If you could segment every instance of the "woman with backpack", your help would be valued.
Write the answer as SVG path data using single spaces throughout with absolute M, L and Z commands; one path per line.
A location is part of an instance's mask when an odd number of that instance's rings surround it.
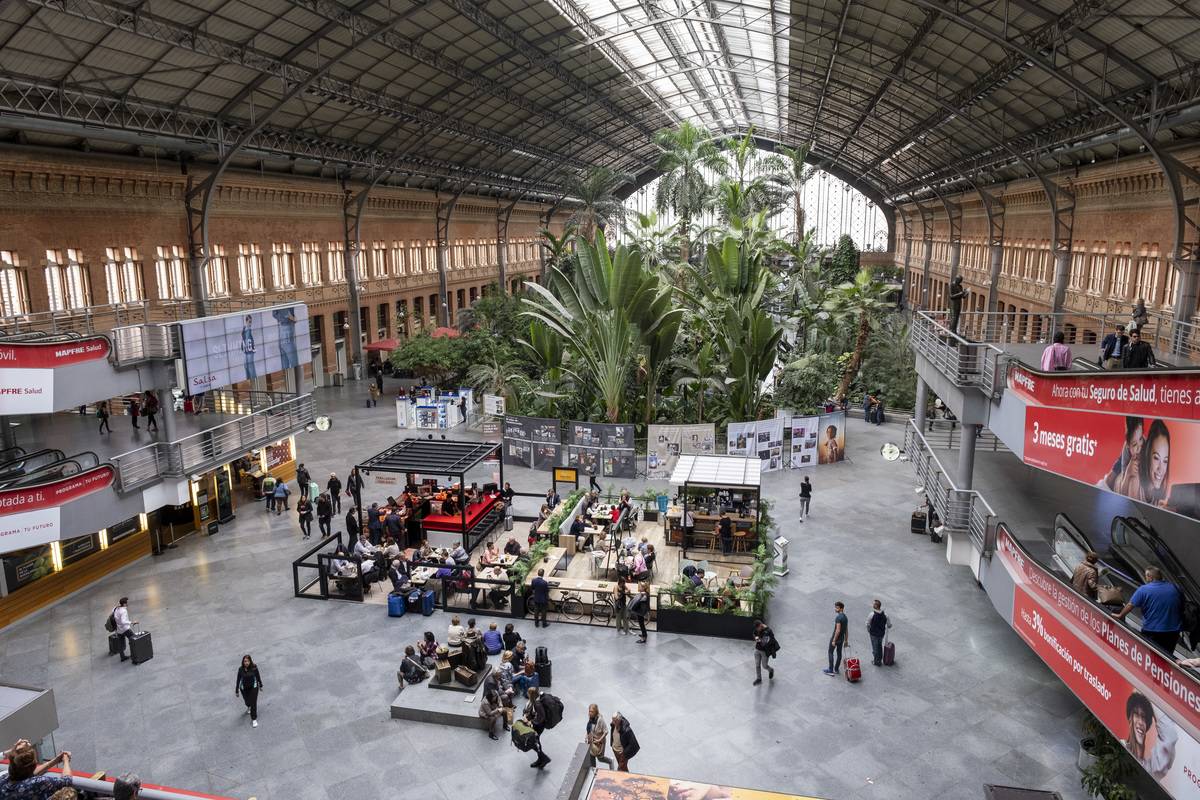
M 640 751 L 640 746 L 627 719 L 619 712 L 613 715 L 611 723 L 611 738 L 612 748 L 617 761 L 617 771 L 629 772 L 628 762 Z
M 258 727 L 257 716 L 257 701 L 259 692 L 262 688 L 261 676 L 258 668 L 248 653 L 243 658 L 237 674 L 235 689 L 235 696 L 240 695 L 247 708 L 246 713 L 250 715 L 252 720 L 252 727 Z

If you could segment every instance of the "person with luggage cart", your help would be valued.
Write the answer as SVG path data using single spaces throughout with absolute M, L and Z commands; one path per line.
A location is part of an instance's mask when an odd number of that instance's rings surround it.
M 890 665 L 895 657 L 889 658 L 894 652 L 894 647 L 889 643 L 885 644 L 888 629 L 892 626 L 887 616 L 882 610 L 881 601 L 876 598 L 873 602 L 872 613 L 867 622 L 867 626 L 872 648 L 872 663 L 876 666 L 881 666 L 886 663 Z

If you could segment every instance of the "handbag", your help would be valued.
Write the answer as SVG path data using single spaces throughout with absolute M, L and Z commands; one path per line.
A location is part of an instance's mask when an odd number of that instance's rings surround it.
M 1124 603 L 1124 597 L 1120 588 L 1109 584 L 1102 584 L 1097 586 L 1097 598 L 1099 603 L 1106 605 L 1115 605 Z

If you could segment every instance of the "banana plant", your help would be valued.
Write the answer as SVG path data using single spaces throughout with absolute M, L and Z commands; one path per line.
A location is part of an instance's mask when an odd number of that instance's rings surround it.
M 715 349 L 712 341 L 708 340 L 701 345 L 695 356 L 677 359 L 677 377 L 674 385 L 686 389 L 691 388 L 695 389 L 697 398 L 697 409 L 696 422 L 704 422 L 705 397 L 708 392 L 721 393 L 725 386 L 715 354 Z
M 741 419 L 753 419 L 757 417 L 762 399 L 764 382 L 775 366 L 784 329 L 766 313 L 758 308 L 739 310 L 730 306 L 725 312 L 718 333 L 717 340 L 728 360 L 727 392 L 731 411 Z

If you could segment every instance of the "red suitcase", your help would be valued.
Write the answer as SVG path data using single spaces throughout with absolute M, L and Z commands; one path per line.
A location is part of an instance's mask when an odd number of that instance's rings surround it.
M 847 657 L 844 662 L 844 670 L 847 681 L 851 683 L 860 682 L 862 675 L 860 661 L 857 657 Z

